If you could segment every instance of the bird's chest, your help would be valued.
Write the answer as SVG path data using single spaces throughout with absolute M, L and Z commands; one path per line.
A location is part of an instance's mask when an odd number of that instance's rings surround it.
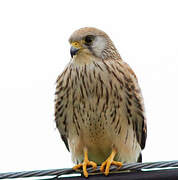
M 68 119 L 70 122 L 69 128 L 73 129 L 73 132 L 70 130 L 71 133 L 75 133 L 78 135 L 83 135 L 89 139 L 94 142 L 95 141 L 103 136 L 106 132 L 110 130 L 108 127 L 110 127 L 111 122 L 115 120 L 119 113 L 119 108 L 122 102 L 122 90 L 118 89 L 119 85 L 115 81 L 111 75 L 105 72 L 98 68 L 91 68 L 86 69 L 85 65 L 84 68 L 79 71 L 77 70 L 73 74 L 72 78 L 70 82 L 68 82 L 72 84 L 72 88 L 70 88 L 69 93 L 70 95 L 65 99 L 69 104 L 66 110 L 68 113 Z

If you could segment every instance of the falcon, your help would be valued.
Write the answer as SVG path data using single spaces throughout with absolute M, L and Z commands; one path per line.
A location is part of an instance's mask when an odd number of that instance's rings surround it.
M 73 169 L 83 168 L 84 177 L 88 177 L 87 167 L 91 165 L 94 169 L 100 164 L 100 169 L 105 175 L 109 174 L 110 165 L 114 165 L 121 167 L 122 163 L 141 162 L 142 158 L 141 151 L 144 149 L 147 135 L 147 131 L 145 113 L 143 100 L 137 77 L 127 63 L 122 60 L 114 44 L 106 33 L 98 29 L 89 27 L 85 27 L 75 31 L 69 38 L 71 59 L 62 73 L 58 76 L 55 95 L 55 119 L 56 125 L 67 148 L 71 152 L 73 162 L 76 164 Z

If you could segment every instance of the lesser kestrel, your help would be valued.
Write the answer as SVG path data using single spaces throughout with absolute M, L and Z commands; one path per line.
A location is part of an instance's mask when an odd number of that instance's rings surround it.
M 142 160 L 141 151 L 145 146 L 147 133 L 146 122 L 143 100 L 136 76 L 130 67 L 121 58 L 113 43 L 107 34 L 99 29 L 87 27 L 78 30 L 73 33 L 69 40 L 71 47 L 70 51 L 71 55 L 71 59 L 62 74 L 58 77 L 57 82 L 55 102 L 55 119 L 57 127 L 67 148 L 71 152 L 73 162 L 77 164 L 73 169 L 83 168 L 84 177 L 88 177 L 87 166 L 93 166 L 93 168 L 101 164 L 100 170 L 106 175 L 108 175 L 110 166 L 112 164 L 120 167 L 122 163 L 139 162 Z

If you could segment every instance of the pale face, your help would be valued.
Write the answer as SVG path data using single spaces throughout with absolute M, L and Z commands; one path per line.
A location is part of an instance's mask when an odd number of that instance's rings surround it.
M 107 41 L 105 37 L 101 35 L 92 35 L 88 34 L 90 35 L 84 35 L 86 36 L 80 38 L 75 38 L 75 39 L 70 41 L 71 47 L 71 51 L 70 49 L 71 55 L 71 57 L 76 56 L 80 54 L 87 55 L 87 54 L 95 56 L 99 58 L 102 57 L 102 53 L 103 51 L 106 47 Z

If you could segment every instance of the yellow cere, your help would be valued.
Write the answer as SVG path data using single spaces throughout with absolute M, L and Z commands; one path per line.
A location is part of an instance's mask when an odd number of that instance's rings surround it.
M 80 43 L 76 41 L 77 42 L 72 42 L 71 45 L 76 48 L 79 49 L 83 48 L 82 47 Z

